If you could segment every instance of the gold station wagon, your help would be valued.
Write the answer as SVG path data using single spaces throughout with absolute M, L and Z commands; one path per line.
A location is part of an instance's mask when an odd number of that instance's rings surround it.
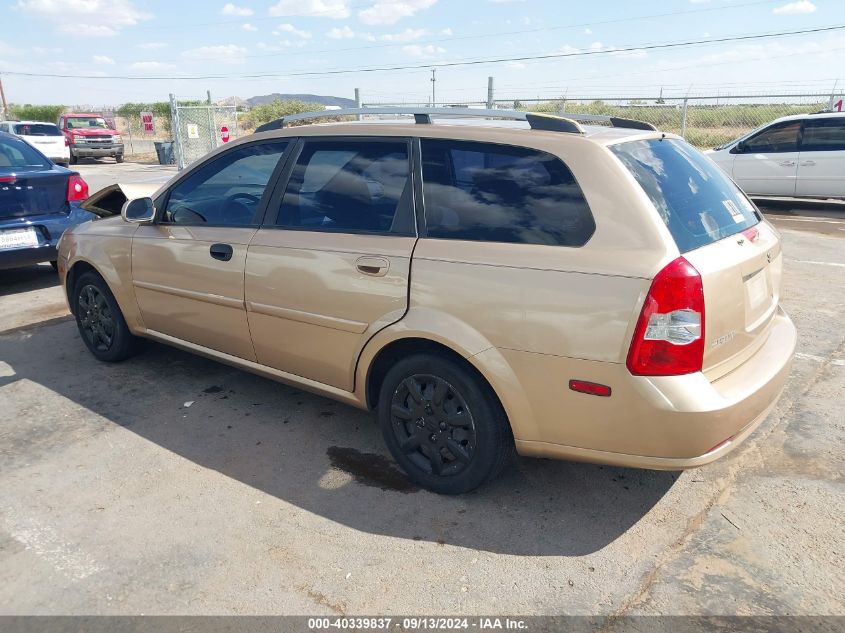
M 365 114 L 394 114 L 393 119 L 290 127 L 292 121 L 362 112 L 340 111 L 290 116 L 210 153 L 147 198 L 133 198 L 113 189 L 92 198 L 91 210 L 122 207 L 122 217 L 94 220 L 66 232 L 59 248 L 59 265 L 70 306 L 85 344 L 98 359 L 115 362 L 130 356 L 138 336 L 154 339 L 374 412 L 390 452 L 415 483 L 441 493 L 467 492 L 495 476 L 514 453 L 655 469 L 682 469 L 703 465 L 727 453 L 749 435 L 773 407 L 786 380 L 796 341 L 796 329 L 779 305 L 782 259 L 780 236 L 737 187 L 717 166 L 681 139 L 636 121 L 568 115 L 564 118 L 507 111 L 370 109 Z

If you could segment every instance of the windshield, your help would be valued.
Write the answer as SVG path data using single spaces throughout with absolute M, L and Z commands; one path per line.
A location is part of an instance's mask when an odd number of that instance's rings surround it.
M 68 117 L 66 125 L 68 129 L 109 129 L 105 119 L 98 117 Z
M 684 253 L 740 232 L 758 223 L 759 217 L 754 206 L 730 179 L 711 161 L 684 141 L 669 138 L 627 142 L 612 146 L 611 150 L 630 171 L 652 202 L 672 235 L 680 252 Z
M 49 124 L 18 124 L 14 126 L 14 132 L 19 135 L 26 136 L 55 136 L 59 137 L 63 135 L 56 125 Z
M 12 137 L 0 138 L 0 173 L 6 173 L 27 170 L 50 168 L 51 164 L 44 156 L 23 140 Z

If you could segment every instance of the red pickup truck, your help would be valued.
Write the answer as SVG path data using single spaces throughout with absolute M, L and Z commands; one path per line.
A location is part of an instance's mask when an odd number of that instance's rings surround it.
M 58 120 L 58 125 L 67 140 L 70 151 L 70 164 L 77 164 L 79 158 L 88 157 L 114 157 L 118 163 L 122 163 L 124 159 L 124 147 L 122 138 L 116 130 L 109 126 L 108 122 L 100 114 L 78 113 L 67 113 L 61 115 Z

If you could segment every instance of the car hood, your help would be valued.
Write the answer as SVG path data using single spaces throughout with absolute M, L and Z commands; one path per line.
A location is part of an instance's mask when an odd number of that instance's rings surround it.
M 91 195 L 80 206 L 84 209 L 101 217 L 120 215 L 123 204 L 128 200 L 151 196 L 160 188 L 161 184 L 151 183 L 135 183 L 123 184 L 117 183 L 102 189 Z

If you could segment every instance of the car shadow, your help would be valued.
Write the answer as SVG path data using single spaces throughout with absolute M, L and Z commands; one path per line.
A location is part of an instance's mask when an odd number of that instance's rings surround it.
M 601 550 L 631 528 L 667 493 L 678 474 L 535 459 L 520 459 L 498 479 L 473 493 L 455 497 L 439 496 L 413 487 L 388 457 L 373 415 L 200 357 L 149 342 L 138 356 L 116 366 L 99 363 L 86 351 L 72 322 L 63 322 L 12 335 L 0 335 L 0 355 L 15 374 L 0 378 L 0 387 L 18 380 L 29 380 L 186 459 L 315 514 L 357 530 L 403 539 L 429 541 L 503 554 L 549 556 L 579 556 Z M 19 455 L 20 460 L 47 459 L 52 446 L 64 448 L 71 433 L 59 427 L 42 431 L 37 447 L 43 453 Z
M 49 263 L 18 268 L 0 270 L 0 296 L 5 296 L 33 290 L 38 290 L 53 287 L 60 285 L 60 280 L 56 272 Z

